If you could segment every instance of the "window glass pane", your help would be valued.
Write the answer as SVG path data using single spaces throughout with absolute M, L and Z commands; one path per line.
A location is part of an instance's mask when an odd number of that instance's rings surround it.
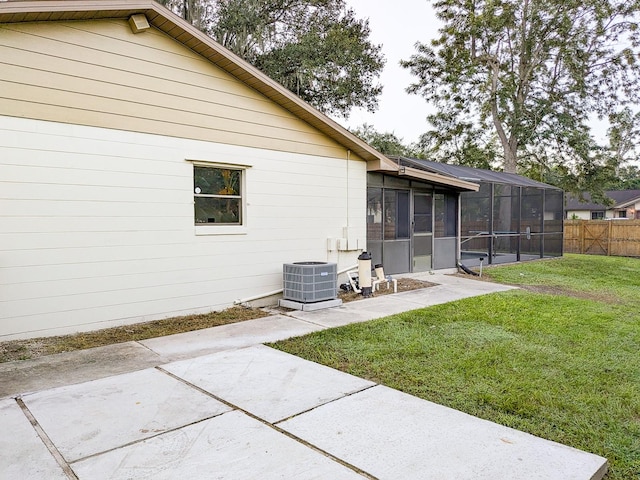
M 532 233 L 541 233 L 542 227 L 543 189 L 528 187 L 522 189 L 522 205 L 521 212 L 522 216 L 521 221 L 521 232 L 525 232 L 528 227 Z
M 447 194 L 434 194 L 434 201 L 435 218 L 434 225 L 435 231 L 434 233 L 436 237 L 455 237 L 457 232 L 457 199 L 455 195 Z
M 194 193 L 206 195 L 241 195 L 241 183 L 240 179 L 241 171 L 228 169 L 204 167 L 194 166 Z
M 396 196 L 396 192 L 393 190 L 385 190 L 384 195 L 384 240 L 394 240 L 395 236 L 397 219 Z
M 241 224 L 241 200 L 237 198 L 196 197 L 195 198 L 195 224 L 213 223 L 220 224 Z
M 410 216 L 409 191 L 399 191 L 397 195 L 398 200 L 397 207 L 397 223 L 396 238 L 410 238 Z
M 463 240 L 482 235 L 488 234 L 490 229 L 491 205 L 491 184 L 486 183 L 482 183 L 478 192 L 463 192 L 460 197 L 461 207 L 461 233 Z M 479 248 L 484 244 L 484 240 L 476 241 L 475 239 L 468 241 L 466 248 L 474 249 Z
M 494 191 L 493 232 L 498 235 L 518 234 L 518 222 L 517 224 L 519 210 L 517 201 L 520 188 L 502 184 L 494 184 Z
M 367 237 L 368 241 L 375 241 L 382 240 L 382 222 L 383 218 L 382 199 L 382 188 L 367 188 L 368 195 L 367 206 Z
M 414 194 L 414 233 L 430 233 L 432 230 L 432 195 Z
M 390 240 L 410 238 L 410 224 L 409 195 L 409 191 L 404 191 L 385 189 L 384 194 L 384 240 Z
M 546 190 L 545 193 L 544 229 L 544 233 L 557 232 L 562 233 L 563 231 L 564 203 L 563 192 L 554 190 Z
M 544 243 L 544 257 L 557 257 L 562 255 L 563 249 L 563 234 L 552 234 L 550 235 L 545 235 L 543 239 Z
M 427 195 L 422 195 L 416 194 L 414 197 L 415 201 L 414 210 L 416 214 L 426 214 L 430 215 L 432 206 L 431 196 Z

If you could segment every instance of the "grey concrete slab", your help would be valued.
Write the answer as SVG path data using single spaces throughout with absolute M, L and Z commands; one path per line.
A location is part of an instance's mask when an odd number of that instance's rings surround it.
M 602 478 L 606 470 L 607 462 L 604 458 L 555 443 L 438 405 L 417 398 L 383 386 L 378 386 L 325 405 L 279 424 L 280 428 L 357 467 L 381 480 L 390 479 L 505 480 L 589 480 Z
M 318 311 L 295 311 L 288 314 L 292 317 L 325 327 L 330 328 L 356 323 L 364 322 L 414 309 L 422 308 L 424 306 L 419 303 L 403 301 L 390 295 L 383 297 L 376 297 L 349 302 L 341 307 Z
M 17 361 L 0 364 L 0 397 L 30 392 L 97 379 L 150 367 L 164 362 L 158 355 L 136 342 L 118 344 L 78 351 L 50 355 L 33 360 Z
M 375 383 L 261 345 L 243 349 L 224 352 L 169 364 L 162 367 L 173 374 L 220 398 L 269 422 L 274 423 L 341 397 L 373 386 Z
M 67 461 L 72 462 L 84 457 L 114 448 L 229 411 L 229 407 L 201 392 L 155 369 L 148 369 L 75 385 L 57 388 L 24 396 L 23 400 L 40 425 Z
M 134 479 L 173 480 L 178 479 L 201 480 L 258 480 L 285 479 L 308 480 L 355 480 L 365 478 L 348 468 L 280 433 L 238 411 L 234 411 L 151 439 L 77 462 L 72 467 L 80 480 L 125 480 Z
M 232 349 L 241 348 L 262 343 L 283 340 L 291 337 L 304 335 L 324 328 L 288 317 L 278 315 L 207 329 L 146 340 L 139 342 L 148 348 L 161 355 L 172 360 L 182 359 Z
M 31 479 L 64 480 L 68 478 L 37 434 L 35 430 L 14 399 L 0 400 L 0 479 Z

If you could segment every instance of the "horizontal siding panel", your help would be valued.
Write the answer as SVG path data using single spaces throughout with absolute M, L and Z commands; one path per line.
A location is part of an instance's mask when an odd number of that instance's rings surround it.
M 88 282 L 93 281 L 101 282 L 104 278 L 113 278 L 134 276 L 179 275 L 185 272 L 202 273 L 209 272 L 212 278 L 242 278 L 262 272 L 281 271 L 281 264 L 296 261 L 319 260 L 318 252 L 311 246 L 294 239 L 278 239 L 271 241 L 246 243 L 241 251 L 234 253 L 226 249 L 216 255 L 200 256 L 186 256 L 185 252 L 188 248 L 177 249 L 174 255 L 158 258 L 138 258 L 127 260 L 97 261 L 95 257 L 89 261 L 68 263 L 20 265 L 16 266 L 0 266 L 0 285 L 35 284 L 44 294 L 48 284 L 67 280 Z M 321 245 L 323 253 L 326 244 L 323 240 Z M 3 261 L 10 255 L 2 255 Z M 3 294 L 2 298 L 6 300 L 8 296 Z
M 39 166 L 35 167 L 12 165 L 4 165 L 2 169 L 2 182 L 11 183 L 81 185 L 93 187 L 106 187 L 128 189 L 138 189 L 142 191 L 141 195 L 158 194 L 153 190 L 167 191 L 176 190 L 190 193 L 191 187 L 189 179 L 185 177 L 175 177 L 167 175 L 159 175 L 140 173 L 87 170 L 81 169 L 65 169 Z
M 104 28 L 107 22 L 88 22 L 85 29 L 71 28 L 69 23 L 7 25 L 0 27 L 0 44 L 21 51 L 37 53 L 54 58 L 70 60 L 89 65 L 104 66 L 112 72 L 108 77 L 112 77 L 114 71 L 132 72 L 177 82 L 182 84 L 211 85 L 211 80 L 223 91 L 236 94 L 243 92 L 248 97 L 260 102 L 270 102 L 254 90 L 244 86 L 232 76 L 186 48 L 182 46 L 182 54 L 171 54 L 161 49 L 163 38 L 159 36 L 154 38 L 160 48 L 144 49 L 132 42 L 123 42 L 93 34 L 87 30 Z M 165 45 L 179 45 L 167 37 Z M 130 40 L 134 40 L 139 36 L 132 34 L 129 29 Z M 125 30 L 129 30 L 125 21 L 122 25 Z M 81 69 L 75 68 L 76 73 L 80 73 Z
M 143 230 L 134 233 L 130 232 L 100 232 L 96 233 L 80 232 L 70 236 L 65 232 L 45 232 L 41 231 L 28 233 L 0 233 L 0 248 L 6 252 L 17 250 L 38 250 L 111 247 L 126 246 L 138 246 L 156 244 L 188 246 L 192 244 L 193 232 L 187 232 L 183 230 L 164 230 L 160 232 L 148 230 Z
M 144 188 L 130 189 L 123 189 L 119 187 L 103 186 L 99 187 L 95 186 L 54 184 L 38 184 L 37 190 L 30 190 L 27 186 L 30 182 L 16 183 L 6 183 L 0 182 L 0 199 L 25 199 L 73 201 L 75 199 L 79 201 L 107 202 L 116 199 L 121 202 L 129 202 L 134 204 L 141 201 L 145 202 L 149 200 L 140 193 Z M 188 199 L 186 193 L 178 190 L 168 190 L 162 191 L 162 197 L 160 201 L 164 203 L 181 203 L 185 204 L 193 201 L 189 187 Z M 150 192 L 158 192 L 158 189 L 149 189 Z
M 159 120 L 134 117 L 125 117 L 119 114 L 113 114 L 88 110 L 75 110 L 60 106 L 3 98 L 0 90 L 0 111 L 9 116 L 24 117 L 57 122 L 57 121 L 90 126 L 97 126 L 114 129 L 122 129 L 139 132 L 144 132 L 173 137 L 188 139 L 201 140 L 280 151 L 331 157 L 346 157 L 346 151 L 340 147 L 325 147 L 305 144 L 297 141 L 293 138 L 289 140 L 283 140 L 247 133 L 240 133 L 229 131 L 212 130 L 195 125 L 187 125 Z
M 133 35 L 124 22 L 94 22 L 66 24 L 10 25 L 0 29 L 0 43 L 17 52 L 0 56 L 5 64 L 1 70 L 0 94 L 5 100 L 0 107 L 13 115 L 116 128 L 107 115 L 121 116 L 120 128 L 160 134 L 212 140 L 278 150 L 311 153 L 317 146 L 325 157 L 343 154 L 345 149 L 310 126 L 186 48 L 157 32 L 150 35 Z M 164 129 L 150 120 L 195 127 L 190 135 L 183 135 L 182 129 Z M 51 104 L 58 110 L 30 109 L 27 102 L 35 102 L 40 107 Z M 35 76 L 28 68 L 32 66 L 40 70 Z M 220 132 L 237 134 L 222 138 Z M 52 64 L 52 56 L 63 58 Z M 88 113 L 104 113 L 106 118 Z M 246 135 L 254 136 L 252 142 Z
M 13 250 L 10 255 L 3 255 L 2 268 L 48 265 L 73 265 L 79 263 L 92 263 L 96 265 L 103 263 L 145 260 L 151 261 L 169 259 L 178 260 L 182 268 L 188 267 L 195 270 L 209 264 L 214 268 L 235 269 L 247 265 L 251 266 L 271 263 L 272 259 L 265 258 L 264 254 L 270 252 L 242 242 L 231 242 L 223 244 L 209 244 L 195 243 L 183 245 L 164 245 L 160 243 L 161 232 L 158 232 L 159 243 L 139 246 L 92 247 L 80 248 L 39 249 L 30 251 L 20 250 Z M 270 240 L 278 243 L 273 252 L 281 251 L 289 244 L 294 242 L 293 249 L 305 244 L 305 240 L 326 245 L 326 238 L 312 235 L 306 238 L 297 237 L 281 238 L 275 235 Z M 232 272 L 225 271 L 225 275 L 232 275 Z
M 63 297 L 72 297 L 88 294 L 120 294 L 124 297 L 136 297 L 148 290 L 153 289 L 174 287 L 192 294 L 201 295 L 217 291 L 212 289 L 211 284 L 220 282 L 214 269 L 191 270 L 155 273 L 147 273 L 135 275 L 104 277 L 97 278 L 60 280 L 47 286 L 45 292 L 38 283 L 28 284 L 11 284 L 3 287 L 3 292 L 14 301 L 42 298 L 53 299 Z M 0 310 L 1 312 L 4 298 L 0 298 Z M 245 279 L 255 275 L 243 275 L 242 279 Z M 217 290 L 221 289 L 220 285 L 216 285 Z M 169 292 L 170 296 L 178 293 Z M 227 278 L 231 282 L 234 278 Z
M 230 122 L 229 128 L 239 129 L 239 125 L 246 124 L 246 128 L 264 127 L 273 124 L 277 125 L 276 131 L 278 136 L 296 135 L 303 141 L 312 144 L 323 144 L 324 137 L 321 133 L 305 128 L 301 121 L 284 117 L 275 123 L 273 114 L 247 109 L 240 109 L 235 106 L 227 106 L 238 97 L 232 96 L 227 99 L 227 105 L 221 99 L 211 98 L 211 92 L 203 92 L 202 96 L 191 98 L 184 94 L 193 88 L 184 85 L 180 89 L 172 82 L 174 92 L 154 91 L 151 79 L 146 78 L 147 89 L 141 89 L 138 84 L 145 79 L 138 78 L 128 86 L 120 83 L 107 82 L 103 79 L 90 79 L 39 70 L 35 76 L 32 67 L 20 67 L 6 64 L 6 57 L 5 62 L 0 69 L 0 79 L 10 85 L 14 84 L 24 89 L 26 78 L 30 78 L 29 84 L 55 93 L 57 101 L 63 101 L 62 93 L 77 94 L 78 100 L 97 109 L 100 105 L 97 99 L 114 103 L 111 107 L 116 111 L 121 111 L 126 115 L 131 114 L 119 102 L 123 102 L 148 116 L 163 118 L 169 117 L 173 121 L 177 118 L 188 124 L 192 121 L 193 113 L 219 120 L 210 124 L 215 125 L 221 122 Z M 2 95 L 11 98 L 13 92 L 5 87 Z M 66 102 L 61 104 L 73 108 L 80 106 Z M 153 110 L 152 105 L 162 105 L 161 109 Z M 33 101 L 39 101 L 36 96 Z
M 268 275 L 246 275 L 240 279 L 226 278 L 222 280 L 214 278 L 208 281 L 194 282 L 136 288 L 126 290 L 100 291 L 93 293 L 70 294 L 57 296 L 47 296 L 25 300 L 0 301 L 0 319 L 13 319 L 32 316 L 47 316 L 59 312 L 90 311 L 97 308 L 105 309 L 118 308 L 144 303 L 150 304 L 161 303 L 171 300 L 179 304 L 181 300 L 192 299 L 189 303 L 193 308 L 200 308 L 215 302 L 224 303 L 228 306 L 234 301 L 221 299 L 235 299 L 243 297 L 243 288 L 247 291 L 257 288 L 266 288 L 277 289 L 282 287 L 282 279 L 280 273 L 272 273 Z M 29 313 L 25 314 L 24 303 L 29 302 Z
M 0 208 L 0 218 L 7 217 L 45 217 L 50 218 L 115 217 L 122 218 L 126 217 L 137 218 L 162 217 L 170 218 L 182 217 L 192 209 L 191 202 L 187 202 L 188 207 L 172 202 L 159 202 L 157 196 L 148 195 L 145 202 L 140 201 L 136 203 L 115 201 L 107 202 L 50 201 L 44 202 L 36 199 L 20 200 L 4 200 Z M 0 227 L 0 232 L 4 230 Z
M 193 225 L 193 209 L 185 209 L 185 212 L 189 212 L 188 217 L 183 216 L 159 218 L 153 217 L 146 217 L 142 222 L 139 218 L 125 217 L 118 218 L 112 217 L 66 217 L 63 223 L 58 218 L 42 217 L 32 217 L 25 219 L 17 217 L 3 217 L 2 222 L 2 231 L 18 233 L 26 233 L 43 231 L 76 233 L 77 232 L 107 232 L 111 231 L 130 232 L 135 232 L 141 229 L 149 229 L 159 232 L 172 229 L 189 227 Z
M 133 119 L 139 119 L 208 130 L 263 137 L 276 141 L 288 142 L 291 137 L 295 136 L 296 141 L 309 146 L 316 145 L 319 141 L 316 133 L 294 132 L 284 129 L 280 126 L 263 123 L 256 123 L 243 119 L 235 119 L 215 116 L 208 113 L 211 107 L 205 105 L 197 109 L 189 109 L 188 101 L 183 101 L 184 109 L 179 109 L 181 103 L 172 97 L 166 98 L 164 103 L 146 104 L 141 97 L 134 101 L 136 91 L 130 88 L 127 96 L 118 95 L 103 86 L 84 88 L 85 92 L 72 91 L 73 85 L 68 86 L 68 90 L 56 89 L 51 86 L 35 86 L 0 80 L 0 95 L 5 98 L 66 108 L 74 111 L 116 115 Z M 95 88 L 99 88 L 100 95 L 89 93 Z M 110 97 L 111 92 L 114 96 Z

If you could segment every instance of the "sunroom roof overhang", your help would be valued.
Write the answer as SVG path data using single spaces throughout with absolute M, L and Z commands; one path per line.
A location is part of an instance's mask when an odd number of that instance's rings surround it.
M 377 172 L 389 175 L 408 178 L 433 184 L 437 186 L 444 187 L 461 191 L 479 191 L 479 185 L 470 181 L 465 180 L 454 177 L 399 164 L 391 158 L 385 158 L 375 162 L 368 162 L 368 172 Z

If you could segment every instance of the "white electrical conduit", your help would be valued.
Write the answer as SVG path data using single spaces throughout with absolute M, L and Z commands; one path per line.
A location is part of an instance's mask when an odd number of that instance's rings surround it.
M 238 305 L 246 303 L 264 298 L 282 293 L 284 289 L 280 288 L 280 289 L 276 290 L 266 293 L 260 294 L 242 299 L 238 299 L 234 301 L 234 305 Z M 350 270 L 352 270 L 358 267 L 357 263 L 356 265 L 343 269 L 337 272 L 338 275 L 345 273 Z

